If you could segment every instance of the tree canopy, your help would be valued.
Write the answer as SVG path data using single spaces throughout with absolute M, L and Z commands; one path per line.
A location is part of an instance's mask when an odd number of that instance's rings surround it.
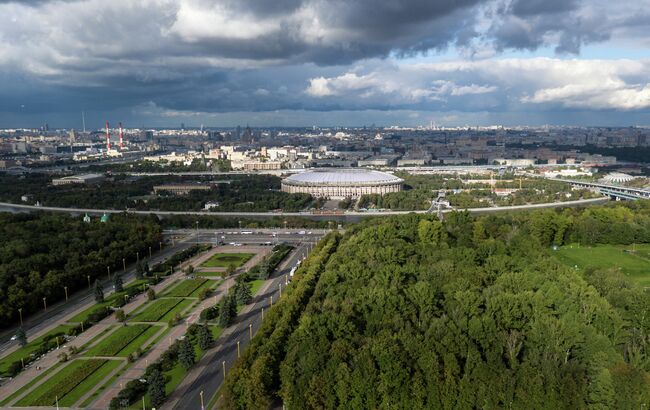
M 596 207 L 583 210 L 551 211 L 472 217 L 466 213 L 449 214 L 442 222 L 431 216 L 411 215 L 370 220 L 350 228 L 328 258 L 323 258 L 323 248 L 317 249 L 296 273 L 293 285 L 268 315 L 257 336 L 229 374 L 224 391 L 226 409 L 265 408 L 280 401 L 289 409 L 320 408 L 523 408 L 556 409 L 595 408 L 637 408 L 650 401 L 650 299 L 646 292 L 627 283 L 625 278 L 598 271 L 583 275 L 565 266 L 551 256 L 550 244 L 572 240 L 593 244 L 612 240 L 618 243 L 642 239 L 650 243 L 650 204 Z

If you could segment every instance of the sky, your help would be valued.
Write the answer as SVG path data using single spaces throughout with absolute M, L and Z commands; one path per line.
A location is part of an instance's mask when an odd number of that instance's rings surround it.
M 97 128 L 107 121 L 132 127 L 231 126 L 239 125 L 264 126 L 409 126 L 434 124 L 445 126 L 484 125 L 563 125 L 618 126 L 650 125 L 650 0 L 343 0 L 53 0 L 0 1 L 0 128 L 49 126 L 80 129 L 83 110 L 88 128 Z

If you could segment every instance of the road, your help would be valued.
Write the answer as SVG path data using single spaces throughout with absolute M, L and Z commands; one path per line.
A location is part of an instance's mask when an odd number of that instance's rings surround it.
M 188 229 L 164 230 L 163 235 L 168 238 L 168 243 L 171 236 L 182 236 L 186 238 L 165 248 L 154 255 L 149 265 L 153 265 L 190 246 L 198 242 L 216 244 L 218 240 L 226 244 L 230 243 L 260 245 L 272 245 L 283 242 L 295 244 L 302 242 L 315 243 L 328 231 L 324 230 L 278 229 L 273 230 L 269 229 L 242 230 L 234 229 L 228 230 Z M 87 291 L 78 291 L 70 296 L 68 302 L 61 302 L 48 306 L 47 312 L 42 312 L 34 314 L 24 320 L 24 326 L 30 339 L 47 329 L 63 321 L 70 313 L 82 308 L 86 308 L 94 304 L 94 293 Z M 9 339 L 16 333 L 17 327 L 3 331 L 0 335 L 0 356 L 9 350 L 18 343 Z M 134 279 L 135 273 L 135 265 L 127 267 L 127 273 L 123 278 L 125 283 Z M 108 290 L 112 288 L 112 282 L 107 278 L 102 280 L 103 288 Z M 272 236 L 275 231 L 276 236 Z
M 417 213 L 427 213 L 429 210 L 405 211 L 385 211 L 367 212 L 349 211 L 339 214 L 313 214 L 309 212 L 218 212 L 196 211 L 147 211 L 76 208 L 52 207 L 16 204 L 0 202 L 0 211 L 18 212 L 25 211 L 39 211 L 62 212 L 74 214 L 83 214 L 96 215 L 126 212 L 132 214 L 167 216 L 178 215 L 213 216 L 240 218 L 262 218 L 285 217 L 302 217 L 317 220 L 349 220 L 353 222 L 366 217 L 389 216 Z M 608 201 L 608 198 L 598 198 L 559 202 L 486 208 L 479 208 L 457 209 L 455 210 L 465 210 L 471 213 L 498 212 L 529 209 L 584 206 L 602 203 Z M 451 210 L 446 210 L 442 212 L 451 212 Z
M 56 303 L 48 306 L 47 312 L 43 311 L 29 316 L 24 319 L 24 326 L 29 339 L 31 339 L 49 328 L 55 327 L 59 322 L 63 322 L 66 317 L 71 313 L 83 308 L 89 307 L 95 304 L 93 291 L 79 291 L 70 295 L 69 300 Z M 175 253 L 188 247 L 193 244 L 193 234 L 184 240 L 176 242 L 173 246 L 168 246 L 161 251 L 154 254 L 149 263 L 153 265 L 168 258 Z M 17 326 L 3 331 L 0 335 L 0 355 L 4 355 L 8 350 L 17 345 L 16 341 L 9 340 L 17 332 Z M 125 284 L 135 278 L 135 265 L 127 266 L 126 274 L 122 273 Z M 100 282 L 109 295 L 109 289 L 112 289 L 112 281 L 107 278 Z
M 308 244 L 302 244 L 296 248 L 292 254 L 288 257 L 270 281 L 270 285 L 263 287 L 255 298 L 253 303 L 237 317 L 236 324 L 227 329 L 219 340 L 217 349 L 208 353 L 198 365 L 200 373 L 197 378 L 186 386 L 182 386 L 172 398 L 173 400 L 164 405 L 162 409 L 201 409 L 200 391 L 203 391 L 205 406 L 218 390 L 223 382 L 223 362 L 225 362 L 227 373 L 237 358 L 237 342 L 240 341 L 240 349 L 242 353 L 250 341 L 249 332 L 249 324 L 251 324 L 254 335 L 262 324 L 262 308 L 268 309 L 271 295 L 275 301 L 279 296 L 279 285 L 285 286 L 285 276 L 308 251 Z

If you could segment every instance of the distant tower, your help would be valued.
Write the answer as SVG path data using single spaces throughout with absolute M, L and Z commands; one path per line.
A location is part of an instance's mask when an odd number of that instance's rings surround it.
M 82 124 L 83 132 L 85 135 L 86 131 L 85 117 L 85 113 L 83 110 L 82 112 Z
M 124 148 L 123 139 L 123 130 L 121 122 L 119 124 L 119 143 L 120 149 L 122 149 Z
M 107 151 L 110 150 L 110 137 L 109 128 L 109 124 L 110 123 L 106 122 L 106 145 Z

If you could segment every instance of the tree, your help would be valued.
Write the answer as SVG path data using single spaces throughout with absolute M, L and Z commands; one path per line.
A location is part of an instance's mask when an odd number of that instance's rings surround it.
M 230 325 L 236 316 L 237 303 L 235 298 L 233 294 L 229 293 L 222 301 L 219 310 L 219 325 L 224 328 Z
M 150 287 L 148 287 L 146 294 L 149 301 L 153 300 L 156 298 L 156 294 L 154 289 Z
M 187 337 L 180 342 L 178 355 L 179 361 L 184 368 L 188 369 L 193 366 L 196 360 L 194 349 L 191 343 Z
M 144 267 L 142 262 L 140 260 L 136 265 L 135 276 L 138 280 L 142 279 L 144 275 Z
M 147 390 L 151 399 L 151 403 L 153 407 L 158 407 L 164 402 L 165 398 L 165 381 L 163 376 L 159 368 L 155 366 L 148 376 L 147 380 L 148 384 L 148 388 Z
M 185 270 L 186 275 L 190 275 L 194 273 L 194 269 L 193 265 L 189 264 Z
M 120 309 L 119 309 L 115 311 L 115 319 L 120 322 L 125 322 L 126 318 L 126 316 L 124 310 Z
M 229 264 L 226 270 L 226 276 L 230 276 L 234 274 L 236 272 L 236 268 L 234 264 Z
M 95 282 L 94 289 L 94 293 L 95 301 L 98 303 L 103 303 L 104 301 L 104 291 L 102 286 L 98 279 Z
M 144 276 L 149 276 L 150 274 L 150 269 L 148 264 L 149 263 L 145 261 L 143 264 L 143 272 Z
M 200 349 L 204 351 L 211 347 L 214 341 L 213 336 L 207 325 L 202 325 L 199 329 L 197 335 L 197 342 Z
M 115 274 L 113 278 L 113 282 L 114 290 L 117 294 L 117 292 L 122 292 L 123 290 L 123 281 L 120 274 Z
M 25 346 L 27 343 L 27 338 L 25 330 L 24 331 L 23 327 L 19 327 L 19 328 L 16 334 L 16 339 L 20 345 L 21 346 Z
M 237 283 L 234 289 L 235 293 L 235 297 L 238 304 L 243 305 L 249 304 L 252 298 L 251 284 L 247 282 L 242 282 Z

